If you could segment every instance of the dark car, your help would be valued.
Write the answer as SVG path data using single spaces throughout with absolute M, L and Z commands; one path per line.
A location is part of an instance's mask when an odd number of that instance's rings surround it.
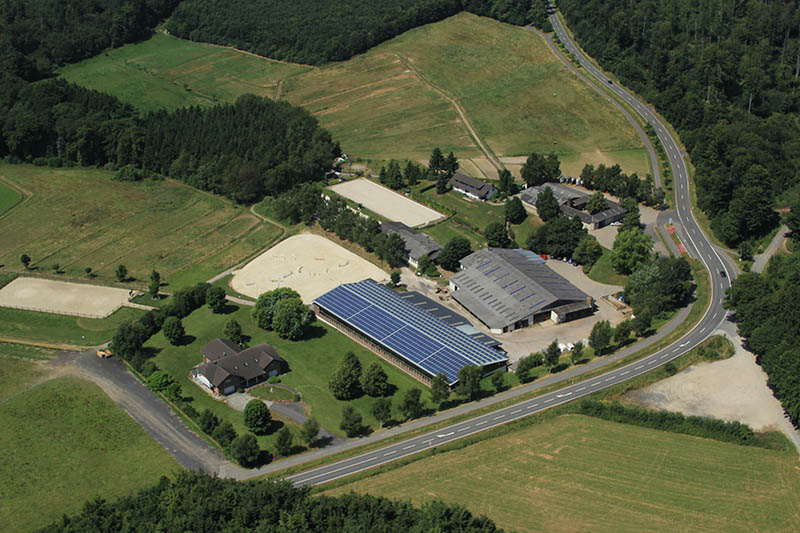
M 726 272 L 724 270 L 720 270 L 719 273 L 722 278 L 726 278 L 727 276 Z

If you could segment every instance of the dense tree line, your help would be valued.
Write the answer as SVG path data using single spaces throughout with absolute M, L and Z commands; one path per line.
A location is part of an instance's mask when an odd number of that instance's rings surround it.
M 144 39 L 150 36 L 154 27 L 172 12 L 180 0 L 0 0 L 0 71 L 30 81 L 49 77 L 57 67 L 89 58 L 108 48 Z
M 764 274 L 744 273 L 737 278 L 728 292 L 726 305 L 734 310 L 740 333 L 757 355 L 757 361 L 769 376 L 768 384 L 782 404 L 795 426 L 800 425 L 800 349 L 797 344 L 797 334 L 800 328 L 800 255 L 796 252 L 791 256 L 776 255 L 771 260 Z
M 794 117 L 800 108 L 800 12 L 797 2 L 720 2 L 680 0 L 647 0 L 623 3 L 612 0 L 561 0 L 558 4 L 582 46 L 601 64 L 656 107 L 676 127 L 695 164 L 699 206 L 711 217 L 713 230 L 730 246 L 765 234 L 778 222 L 772 207 L 777 194 L 799 184 L 800 127 Z
M 530 0 L 394 0 L 390 2 L 374 2 L 367 0 L 343 0 L 336 2 L 321 0 L 300 0 L 292 2 L 277 0 L 185 0 L 175 11 L 167 24 L 169 33 L 183 38 L 232 46 L 275 59 L 317 65 L 332 61 L 342 61 L 367 50 L 406 31 L 422 25 L 439 21 L 463 10 L 518 25 L 528 23 Z
M 583 186 L 590 190 L 608 192 L 619 198 L 631 198 L 650 206 L 659 206 L 663 204 L 665 197 L 664 191 L 656 186 L 652 176 L 648 173 L 643 180 L 636 173 L 624 174 L 618 164 L 607 167 L 601 163 L 596 169 L 593 164 L 586 164 L 580 175 Z
M 298 488 L 285 481 L 254 481 L 245 483 L 184 471 L 176 473 L 174 481 L 163 477 L 157 484 L 111 502 L 99 499 L 87 503 L 79 514 L 64 517 L 40 531 L 48 532 L 121 531 L 150 531 L 156 529 L 167 532 L 202 531 L 241 531 L 264 532 L 287 531 L 314 531 L 321 532 L 362 531 L 385 532 L 398 531 L 417 532 L 430 531 L 471 533 L 500 531 L 489 518 L 474 516 L 463 507 L 435 501 L 417 508 L 407 502 L 352 493 L 338 497 L 312 496 L 309 488 Z

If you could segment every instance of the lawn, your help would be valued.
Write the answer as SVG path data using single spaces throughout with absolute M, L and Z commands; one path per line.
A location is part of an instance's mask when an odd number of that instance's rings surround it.
M 421 229 L 422 232 L 428 235 L 443 246 L 451 239 L 455 237 L 462 237 L 469 240 L 473 250 L 477 250 L 485 246 L 486 242 L 485 238 L 472 230 L 464 226 L 459 224 L 451 218 L 450 218 L 431 226 Z
M 32 531 L 60 518 L 62 514 L 79 512 L 87 500 L 96 498 L 113 499 L 157 482 L 160 476 L 169 475 L 181 467 L 172 457 L 94 384 L 74 378 L 59 378 L 31 387 L 31 382 L 42 375 L 42 371 L 31 362 L 2 357 L 0 369 L 0 447 L 0 472 L 4 480 L 0 509 L 0 520 L 7 531 Z
M 85 279 L 84 269 L 89 266 L 100 281 L 115 281 L 116 266 L 124 263 L 136 286 L 147 287 L 151 270 L 158 270 L 170 290 L 206 279 L 256 253 L 274 241 L 281 232 L 279 227 L 261 221 L 254 215 L 223 198 L 199 191 L 172 180 L 133 182 L 112 182 L 113 172 L 94 169 L 53 169 L 23 165 L 0 165 L 0 175 L 32 192 L 32 198 L 3 220 L 3 230 L 0 234 L 0 263 L 12 271 L 24 271 L 18 257 L 25 252 L 32 258 L 32 268 L 42 272 L 53 272 L 53 265 L 58 264 L 65 277 Z
M 1 215 L 15 205 L 21 198 L 20 194 L 6 185 L 0 182 L 0 215 Z
M 800 519 L 800 477 L 794 451 L 771 451 L 610 422 L 576 415 L 565 415 L 495 437 L 461 449 L 431 456 L 383 474 L 379 474 L 329 491 L 334 495 L 352 491 L 414 501 L 415 505 L 441 498 L 447 503 L 465 505 L 473 514 L 485 514 L 503 528 L 516 531 L 560 531 L 751 530 L 792 531 Z
M 617 273 L 612 267 L 611 258 L 611 250 L 604 248 L 603 254 L 592 267 L 588 274 L 589 278 L 600 283 L 622 286 L 626 284 L 629 276 Z
M 0 342 L 0 357 L 5 357 L 33 359 L 48 359 L 58 354 L 59 350 L 51 349 L 35 346 L 4 342 Z M 0 376 L 2 376 L 2 369 L 0 369 Z M 2 381 L 3 377 L 0 377 L 0 381 Z
M 424 182 L 412 189 L 412 197 L 423 203 L 432 207 L 442 209 L 447 212 L 454 212 L 455 216 L 462 225 L 466 225 L 479 231 L 483 231 L 488 224 L 494 222 L 505 222 L 505 209 L 503 205 L 497 205 L 470 199 L 464 195 L 453 190 L 441 195 L 436 193 L 436 188 L 431 186 L 430 182 Z
M 180 40 L 159 33 L 147 41 L 114 49 L 80 63 L 68 66 L 61 70 L 61 75 L 70 82 L 111 93 L 142 110 L 171 109 L 196 105 L 212 105 L 219 101 L 233 101 L 242 94 L 249 93 L 274 98 L 281 79 L 306 71 L 309 67 L 265 60 L 249 54 L 217 46 Z
M 56 344 L 65 344 L 77 346 L 94 346 L 102 344 L 110 340 L 118 326 L 125 321 L 137 319 L 145 311 L 126 307 L 122 307 L 107 317 L 102 319 L 77 317 L 72 316 L 6 308 L 0 308 L 0 337 L 33 341 Z
M 462 12 L 440 22 L 416 28 L 349 60 L 317 68 L 281 63 L 220 47 L 183 41 L 160 34 L 145 42 L 129 45 L 63 69 L 62 76 L 82 85 L 114 94 L 144 110 L 231 101 L 246 91 L 307 107 L 342 145 L 343 150 L 360 158 L 379 160 L 394 158 L 426 160 L 433 146 L 456 153 L 465 163 L 465 167 L 476 175 L 492 171 L 450 98 L 459 103 L 476 132 L 497 156 L 524 156 L 533 151 L 558 153 L 568 162 L 619 162 L 626 171 L 646 172 L 647 160 L 636 132 L 615 107 L 572 74 L 550 51 L 542 38 L 521 28 Z
M 239 434 L 245 431 L 241 414 L 221 402 L 215 400 L 189 379 L 189 370 L 202 361 L 200 350 L 209 341 L 222 335 L 224 324 L 231 319 L 238 320 L 245 334 L 251 336 L 250 346 L 266 341 L 273 345 L 288 363 L 290 371 L 281 378 L 281 382 L 297 390 L 311 409 L 311 414 L 325 428 L 335 433 L 342 433 L 339 427 L 342 408 L 349 403 L 361 413 L 365 422 L 375 428 L 379 425 L 369 411 L 375 400 L 367 396 L 348 402 L 335 400 L 328 391 L 327 384 L 338 362 L 347 351 L 354 351 L 361 361 L 364 369 L 374 361 L 386 371 L 390 382 L 398 388 L 392 399 L 396 405 L 406 390 L 415 386 L 423 389 L 423 398 L 428 398 L 428 389 L 409 376 L 323 323 L 315 321 L 306 340 L 294 342 L 281 339 L 274 333 L 258 329 L 251 317 L 251 308 L 230 306 L 228 314 L 213 314 L 205 306 L 183 320 L 189 344 L 176 347 L 169 345 L 162 333 L 156 334 L 145 346 L 158 352 L 153 360 L 159 367 L 168 371 L 181 384 L 184 395 L 193 397 L 192 405 L 199 411 L 209 408 L 222 419 L 230 420 Z M 262 448 L 273 449 L 274 434 L 258 437 Z M 395 418 L 401 418 L 395 404 Z

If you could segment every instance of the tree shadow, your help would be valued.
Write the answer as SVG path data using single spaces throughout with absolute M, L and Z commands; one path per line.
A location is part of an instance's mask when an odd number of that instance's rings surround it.
M 555 374 L 560 372 L 568 368 L 570 365 L 566 363 L 558 363 L 560 364 L 554 366 L 550 368 L 549 372 L 552 374 Z
M 334 435 L 324 435 L 316 439 L 309 447 L 312 448 L 323 448 L 329 446 L 333 443 L 334 439 Z
M 321 338 L 325 336 L 327 332 L 324 327 L 315 324 L 311 324 L 305 328 L 305 333 L 295 342 L 298 342 L 315 339 Z
M 260 450 L 258 459 L 254 467 L 260 467 L 268 464 L 272 462 L 273 458 L 272 453 L 267 450 Z
M 382 396 L 382 397 L 387 398 L 392 396 L 396 393 L 398 389 L 395 385 L 391 383 L 387 383 L 387 388 L 386 392 Z
M 178 344 L 177 342 L 176 346 L 186 346 L 191 344 L 197 339 L 195 336 L 186 334 L 180 338 Z
M 575 362 L 574 365 L 580 365 L 588 363 L 591 360 L 587 357 L 585 357 Z
M 226 315 L 231 314 L 239 310 L 239 306 L 234 304 L 228 303 L 227 303 L 220 314 Z

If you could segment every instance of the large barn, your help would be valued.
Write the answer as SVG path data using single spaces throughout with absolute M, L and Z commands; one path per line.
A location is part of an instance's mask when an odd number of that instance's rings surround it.
M 452 297 L 494 333 L 506 333 L 548 319 L 558 323 L 591 314 L 593 310 L 593 299 L 581 291 L 547 266 L 542 258 L 528 250 L 514 249 L 484 248 L 461 260 L 462 271 L 451 277 L 450 282 Z
M 498 369 L 504 369 L 509 360 L 504 352 L 492 348 L 416 305 L 406 300 L 377 282 L 368 279 L 355 283 L 343 284 L 315 299 L 311 307 L 319 318 L 329 323 L 419 380 L 427 384 L 439 373 L 443 373 L 451 387 L 457 383 L 459 370 L 468 365 L 478 365 L 488 374 Z

